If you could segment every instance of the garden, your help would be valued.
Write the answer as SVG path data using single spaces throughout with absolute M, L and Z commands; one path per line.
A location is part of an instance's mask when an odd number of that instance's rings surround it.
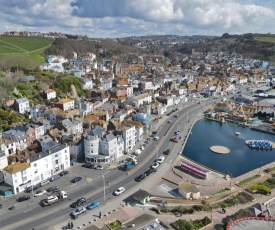
M 176 222 L 171 223 L 171 225 L 174 229 L 179 230 L 197 230 L 202 228 L 212 223 L 211 219 L 207 218 L 209 217 L 204 217 L 203 219 L 197 220 L 191 220 L 189 221 L 185 220 L 181 220 L 181 219 L 176 221 Z

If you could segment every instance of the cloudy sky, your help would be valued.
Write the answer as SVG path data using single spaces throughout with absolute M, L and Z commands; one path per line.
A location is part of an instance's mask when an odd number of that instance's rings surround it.
M 226 32 L 231 34 L 252 33 L 274 33 L 275 23 L 275 0 L 23 0 L 0 0 L 0 9 L 1 21 L 0 32 L 11 31 L 26 31 L 57 32 L 87 35 L 91 37 L 119 37 L 162 34 L 191 35 L 221 35 Z

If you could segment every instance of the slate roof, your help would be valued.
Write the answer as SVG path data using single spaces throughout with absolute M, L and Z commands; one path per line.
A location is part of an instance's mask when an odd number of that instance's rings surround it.
M 26 134 L 24 132 L 17 130 L 10 130 L 3 132 L 3 134 L 5 138 L 6 139 L 10 139 L 16 142 L 18 142 L 22 140 L 25 140 L 26 138 Z

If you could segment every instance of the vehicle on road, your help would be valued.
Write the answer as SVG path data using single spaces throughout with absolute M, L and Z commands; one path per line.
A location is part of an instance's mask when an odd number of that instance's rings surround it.
M 79 215 L 87 213 L 86 212 L 86 208 L 84 206 L 80 206 L 82 207 L 79 207 L 74 211 L 70 214 L 74 217 L 72 218 L 77 218 Z
M 161 162 L 162 164 L 165 158 L 164 156 L 160 156 L 157 161 L 157 163 L 161 164 Z
M 57 184 L 56 186 L 52 186 L 45 190 L 48 192 L 50 192 L 59 191 L 59 187 Z
M 123 187 L 119 187 L 118 189 L 114 191 L 114 195 L 118 196 L 124 192 L 125 192 L 125 188 Z
M 134 154 L 137 156 L 141 154 L 142 150 L 141 152 L 141 149 L 136 149 L 138 150 L 135 150 Z
M 156 136 L 154 138 L 155 141 L 159 140 L 159 138 L 160 137 Z
M 41 196 L 46 193 L 46 190 L 39 190 L 33 195 L 36 197 Z
M 142 151 L 146 148 L 142 145 L 142 147 L 141 145 L 139 149 Z
M 31 186 L 27 187 L 26 192 L 33 192 L 31 191 L 35 190 L 39 188 L 39 185 L 34 185 L 36 186 Z
M 40 184 L 41 187 L 51 182 L 48 180 L 43 180 L 45 181 L 41 181 Z
M 24 195 L 26 196 L 22 196 L 17 199 L 18 202 L 22 202 L 30 199 L 30 196 L 28 195 Z
M 153 135 L 157 134 L 157 131 L 153 131 L 152 134 L 155 134 Z
M 95 165 L 91 163 L 84 163 L 82 166 L 82 167 L 94 169 Z
M 151 167 L 151 168 L 156 169 L 159 167 L 159 163 L 157 162 L 155 162 Z
M 63 176 L 69 173 L 68 171 L 62 171 L 62 173 L 61 171 L 59 175 L 62 176 Z
M 172 121 L 170 120 L 168 120 L 167 123 L 172 123 Z
M 137 160 L 134 158 L 132 158 L 131 161 L 128 162 L 123 165 L 121 169 L 124 170 L 130 170 L 133 166 L 137 165 Z
M 142 174 L 135 178 L 135 181 L 139 182 L 143 180 L 144 178 L 145 180 L 146 174 L 147 173 L 142 173 Z
M 147 177 L 148 176 L 152 173 L 156 172 L 156 169 L 152 168 L 148 169 L 145 173 Z
M 104 169 L 102 165 L 98 165 L 94 168 L 97 170 L 103 170 Z
M 3 205 L 1 203 L 0 205 L 0 209 L 2 209 Z
M 176 114 L 175 113 L 174 117 L 178 117 L 180 115 Z
M 60 191 L 58 194 L 50 196 L 45 199 L 41 201 L 41 203 L 44 207 L 48 206 L 52 206 L 51 205 L 60 201 L 62 201 L 67 198 L 67 193 L 64 191 Z
M 93 202 L 89 205 L 87 207 L 88 210 L 91 210 L 99 206 L 100 202 L 96 201 L 94 202 Z
M 55 175 L 49 178 L 51 179 L 48 179 L 52 182 L 60 178 L 60 175 Z
M 82 177 L 76 177 L 70 181 L 73 183 L 74 183 L 78 182 L 82 180 Z
M 70 205 L 71 207 L 76 208 L 83 205 L 86 201 L 86 199 L 82 197 L 82 198 L 77 199 L 77 200 Z
M 163 154 L 168 155 L 170 154 L 170 149 L 166 149 L 163 153 Z

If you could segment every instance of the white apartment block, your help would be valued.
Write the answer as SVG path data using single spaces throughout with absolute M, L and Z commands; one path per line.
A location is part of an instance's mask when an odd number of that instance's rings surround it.
M 25 190 L 29 186 L 38 184 L 42 181 L 70 167 L 70 156 L 69 147 L 64 145 L 56 144 L 56 145 L 47 150 L 30 157 L 30 159 L 26 159 L 26 162 L 20 163 L 22 162 L 17 162 L 7 166 L 3 169 L 4 179 L 6 183 L 13 187 L 13 193 L 16 194 Z
M 136 130 L 134 125 L 129 124 L 125 124 L 116 130 L 116 133 L 122 136 L 124 140 L 124 151 L 128 153 L 129 152 L 133 149 L 136 143 Z
M 23 113 L 28 112 L 30 111 L 30 107 L 29 102 L 27 98 L 19 98 L 21 99 L 16 99 L 15 103 L 14 107 L 15 105 L 15 110 L 21 114 L 25 114 Z

